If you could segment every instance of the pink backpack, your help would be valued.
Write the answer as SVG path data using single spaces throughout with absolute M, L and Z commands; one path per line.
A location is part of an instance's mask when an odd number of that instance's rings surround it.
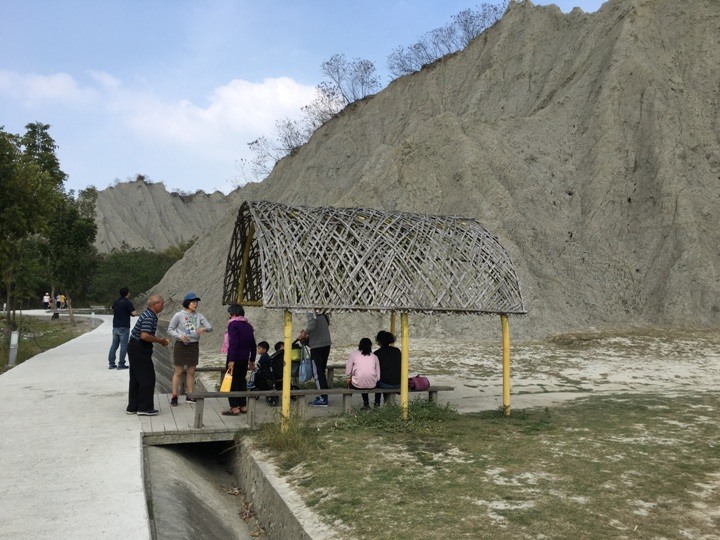
M 408 387 L 410 391 L 421 391 L 426 390 L 430 387 L 430 383 L 428 377 L 417 375 L 408 379 Z

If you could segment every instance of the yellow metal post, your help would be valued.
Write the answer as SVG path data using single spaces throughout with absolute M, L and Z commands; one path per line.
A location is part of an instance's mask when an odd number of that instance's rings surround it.
M 284 356 L 283 378 L 282 395 L 281 410 L 282 420 L 281 431 L 286 432 L 289 426 L 290 414 L 290 404 L 291 372 L 292 332 L 292 315 L 289 310 L 285 310 L 284 315 Z
M 510 406 L 510 341 L 508 316 L 504 313 L 501 317 L 503 351 L 503 413 L 505 416 L 509 416 L 511 411 Z
M 402 411 L 403 420 L 408 420 L 408 388 L 409 366 L 409 345 L 408 322 L 408 314 L 404 311 L 401 316 L 402 345 L 401 354 L 401 390 L 400 399 Z
M 394 312 L 391 312 L 390 327 L 390 332 L 394 335 L 396 335 L 396 312 L 392 311 Z

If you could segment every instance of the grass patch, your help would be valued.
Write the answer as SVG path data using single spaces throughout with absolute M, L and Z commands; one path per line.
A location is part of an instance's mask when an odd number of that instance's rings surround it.
M 550 408 L 515 410 L 509 418 L 496 411 L 460 415 L 452 409 L 419 400 L 411 403 L 407 422 L 401 420 L 398 407 L 387 406 L 375 411 L 302 422 L 284 444 L 271 445 L 266 435 L 274 426 L 263 427 L 256 443 L 266 447 L 307 503 L 329 524 L 341 524 L 351 537 L 380 539 L 455 538 L 495 538 L 714 537 L 720 528 L 720 423 L 720 393 L 706 393 L 685 397 L 670 397 L 656 394 L 592 396 Z
M 76 326 L 72 326 L 66 317 L 55 320 L 50 320 L 50 314 L 46 317 L 21 316 L 16 319 L 19 338 L 16 363 L 19 364 L 40 353 L 58 346 L 90 330 L 90 323 L 84 318 L 76 318 Z M 0 317 L 0 370 L 4 369 L 8 363 L 11 331 L 5 322 L 4 317 Z

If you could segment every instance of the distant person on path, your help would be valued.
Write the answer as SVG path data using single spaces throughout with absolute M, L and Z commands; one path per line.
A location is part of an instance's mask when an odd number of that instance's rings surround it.
M 380 331 L 376 337 L 376 341 L 381 347 L 373 353 L 378 357 L 380 368 L 380 379 L 377 384 L 378 388 L 389 389 L 399 389 L 401 378 L 401 350 L 391 345 L 397 340 L 392 333 L 387 331 Z M 375 393 L 374 402 L 376 407 L 380 406 L 381 397 L 381 393 Z M 392 395 L 389 393 L 383 393 L 385 403 L 387 404 Z
M 358 349 L 350 353 L 346 367 L 346 375 L 350 376 L 348 383 L 348 388 L 363 389 L 371 389 L 375 388 L 380 377 L 380 365 L 377 356 L 372 353 L 372 341 L 368 338 L 362 338 L 359 343 Z M 369 393 L 362 393 L 363 409 L 369 409 Z
M 328 314 L 321 314 L 307 313 L 307 321 L 306 328 L 301 331 L 298 340 L 303 341 L 307 340 L 308 345 L 311 351 L 311 357 L 313 361 L 313 370 L 317 388 L 320 389 L 325 389 L 329 388 L 326 374 L 327 364 L 331 347 L 331 338 L 329 328 L 330 323 Z M 309 406 L 325 407 L 329 406 L 328 394 L 319 395 L 314 401 L 309 402 Z
M 226 369 L 231 371 L 232 377 L 231 391 L 247 391 L 247 384 L 246 380 L 248 369 L 254 370 L 254 364 L 257 351 L 253 327 L 245 317 L 244 308 L 238 304 L 232 304 L 228 307 L 229 319 L 226 335 L 227 339 L 223 347 L 227 352 Z M 230 408 L 221 414 L 228 416 L 235 416 L 247 413 L 247 398 L 232 398 L 228 400 Z
M 46 292 L 42 299 L 42 302 L 45 309 L 49 309 L 50 305 L 51 298 L 49 294 L 49 293 Z
M 57 294 L 55 298 L 56 305 L 56 309 L 60 309 L 61 307 L 61 299 L 60 294 Z
M 129 384 L 127 414 L 133 414 L 153 416 L 160 412 L 154 408 L 155 371 L 152 360 L 153 344 L 158 343 L 163 346 L 168 346 L 169 340 L 165 338 L 159 338 L 155 336 L 158 320 L 157 315 L 164 309 L 164 299 L 159 295 L 154 294 L 149 297 L 146 310 L 142 312 L 132 330 L 127 352 L 130 361 Z
M 108 357 L 108 364 L 109 369 L 128 369 L 126 362 L 126 355 L 128 343 L 130 335 L 130 317 L 139 315 L 128 298 L 129 290 L 127 287 L 122 287 L 119 291 L 120 296 L 112 303 L 113 319 L 113 328 L 112 332 L 113 338 Z M 116 366 L 116 354 L 118 347 L 120 348 L 119 360 Z
M 60 306 L 63 310 L 64 309 L 67 307 L 66 304 L 66 299 L 65 295 L 61 293 L 60 296 Z
M 212 332 L 213 327 L 203 315 L 197 311 L 198 303 L 200 299 L 194 292 L 190 292 L 185 295 L 182 303 L 183 309 L 176 313 L 170 321 L 167 333 L 177 340 L 174 345 L 173 354 L 174 372 L 172 382 L 172 391 L 171 406 L 178 406 L 178 390 L 184 366 L 187 366 L 186 377 L 186 393 L 193 393 L 195 372 L 199 359 L 199 340 L 201 334 Z M 195 398 L 186 397 L 186 402 L 195 402 Z

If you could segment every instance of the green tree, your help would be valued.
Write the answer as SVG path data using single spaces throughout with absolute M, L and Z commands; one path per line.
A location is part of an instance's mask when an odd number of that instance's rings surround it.
M 75 293 L 82 297 L 86 294 L 89 283 L 88 276 L 92 275 L 97 264 L 97 252 L 94 246 L 97 229 L 94 218 L 94 209 L 97 191 L 93 186 L 80 192 L 76 200 L 72 198 L 73 192 L 62 198 L 54 213 L 48 237 L 49 245 L 52 256 L 50 264 L 53 282 L 65 296 L 71 322 L 74 324 L 71 298 Z
M 36 236 L 42 236 L 48 231 L 50 219 L 62 192 L 62 186 L 65 176 L 59 169 L 56 158 L 53 161 L 55 146 L 47 132 L 49 126 L 37 123 L 26 126 L 28 131 L 23 137 L 8 133 L 0 127 L 0 219 L 0 278 L 5 288 L 7 309 L 6 320 L 11 321 L 10 312 L 13 311 L 12 321 L 14 321 L 14 288 L 19 272 L 19 268 L 27 263 L 25 250 L 29 240 Z M 50 152 L 53 156 L 47 156 L 44 152 Z
M 168 249 L 161 253 L 154 253 L 144 249 L 131 249 L 124 245 L 122 249 L 99 255 L 97 267 L 93 275 L 88 296 L 91 301 L 107 304 L 117 296 L 120 287 L 127 286 L 133 295 L 148 291 L 159 282 L 171 266 L 178 260 L 183 257 L 184 253 L 194 242 L 192 241 Z

